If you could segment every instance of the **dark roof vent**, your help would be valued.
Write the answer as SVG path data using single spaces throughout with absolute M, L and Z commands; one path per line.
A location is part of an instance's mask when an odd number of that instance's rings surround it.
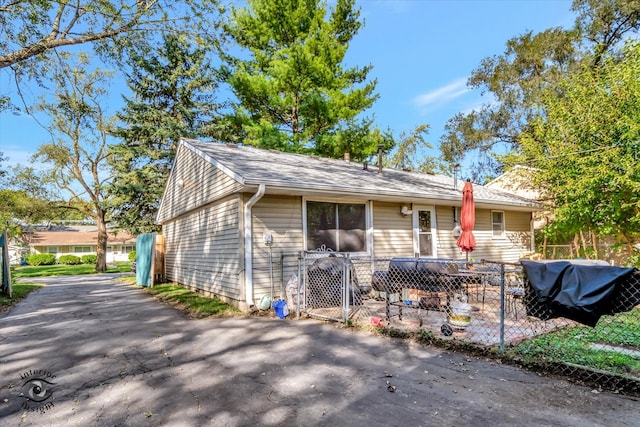
M 363 170 L 368 170 L 368 162 L 365 161 L 363 164 Z

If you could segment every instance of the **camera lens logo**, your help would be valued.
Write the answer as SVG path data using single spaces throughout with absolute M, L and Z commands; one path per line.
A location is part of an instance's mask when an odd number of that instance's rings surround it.
M 52 399 L 55 383 L 52 381 L 57 377 L 46 370 L 27 371 L 21 375 L 22 385 L 20 395 L 25 399 L 21 408 L 34 412 L 39 412 L 43 413 L 54 406 Z

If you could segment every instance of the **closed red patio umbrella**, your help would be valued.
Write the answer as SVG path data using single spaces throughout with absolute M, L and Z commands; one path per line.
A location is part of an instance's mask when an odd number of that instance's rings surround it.
M 457 241 L 457 245 L 462 251 L 467 253 L 467 258 L 469 252 L 473 251 L 476 247 L 476 242 L 473 233 L 473 229 L 475 225 L 475 207 L 473 195 L 473 189 L 470 180 L 467 180 L 462 191 L 463 195 L 462 202 L 460 223 L 462 230 L 462 232 Z

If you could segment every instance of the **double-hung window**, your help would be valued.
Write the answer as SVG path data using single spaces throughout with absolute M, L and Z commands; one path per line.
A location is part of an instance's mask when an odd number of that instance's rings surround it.
M 494 238 L 500 238 L 504 237 L 505 233 L 504 211 L 491 211 L 492 223 L 492 230 Z
M 347 252 L 366 252 L 366 205 L 362 203 L 341 203 L 306 201 L 306 232 L 307 250 L 312 250 Z

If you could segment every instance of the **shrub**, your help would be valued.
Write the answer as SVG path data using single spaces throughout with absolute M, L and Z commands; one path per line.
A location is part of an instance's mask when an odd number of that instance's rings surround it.
M 81 259 L 83 265 L 84 264 L 96 264 L 97 260 L 97 255 L 95 254 L 86 254 L 88 255 L 83 255 Z
M 133 251 L 129 253 L 128 258 L 129 261 L 135 261 L 136 259 L 136 251 Z
M 59 264 L 70 265 L 76 265 L 81 264 L 81 260 L 80 257 L 74 255 L 68 254 L 69 255 L 64 255 L 59 257 L 58 262 Z
M 28 257 L 27 261 L 29 265 L 35 266 L 46 265 L 55 265 L 56 261 L 55 254 L 33 254 Z

